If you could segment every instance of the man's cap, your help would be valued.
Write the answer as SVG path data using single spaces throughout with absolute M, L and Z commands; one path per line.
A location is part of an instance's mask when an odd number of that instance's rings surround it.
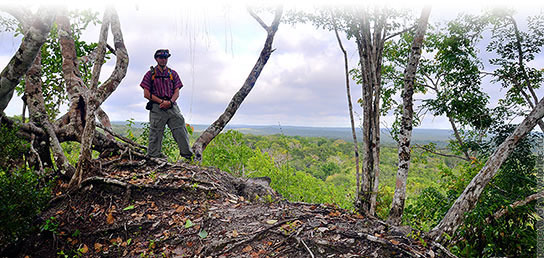
M 172 55 L 170 54 L 168 49 L 159 49 L 158 51 L 157 49 L 154 55 L 154 58 L 161 57 L 169 58 Z

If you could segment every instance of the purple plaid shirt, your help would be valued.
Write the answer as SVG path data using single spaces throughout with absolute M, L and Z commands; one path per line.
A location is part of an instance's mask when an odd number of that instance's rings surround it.
M 153 90 L 152 94 L 161 98 L 171 98 L 174 92 L 174 89 L 180 88 L 184 87 L 177 72 L 172 69 L 171 68 L 171 72 L 173 77 L 173 81 L 169 79 L 168 67 L 162 71 L 157 67 L 155 67 L 155 79 L 153 83 Z M 144 76 L 140 86 L 145 89 L 150 90 L 152 81 L 151 78 L 151 71 L 148 71 Z

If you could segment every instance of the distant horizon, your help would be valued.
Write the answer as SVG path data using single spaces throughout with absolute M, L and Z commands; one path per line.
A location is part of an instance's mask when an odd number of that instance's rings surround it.
M 316 128 L 339 129 L 351 129 L 351 127 L 347 126 L 343 127 L 339 126 L 319 126 L 299 125 L 295 125 L 263 124 L 227 124 L 226 127 L 282 127 L 288 127 L 311 128 Z M 449 131 L 453 131 L 452 129 L 434 128 L 430 128 L 414 127 L 414 130 L 420 129 L 427 130 L 436 130 Z M 211 124 L 206 124 L 192 123 L 189 125 L 196 126 L 208 126 Z M 114 121 L 110 121 L 113 123 L 122 123 L 126 125 L 127 121 L 123 121 L 118 120 Z M 133 122 L 140 123 L 146 123 L 149 121 L 139 121 L 133 120 Z M 392 129 L 390 128 L 384 127 L 380 127 L 380 129 Z M 362 128 L 358 127 L 355 129 L 359 130 Z

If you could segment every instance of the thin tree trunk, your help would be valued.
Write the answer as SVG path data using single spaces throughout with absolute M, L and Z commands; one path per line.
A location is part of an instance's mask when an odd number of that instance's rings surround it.
M 513 25 L 516 38 L 516 47 L 518 54 L 518 64 L 520 68 L 527 87 L 533 98 L 533 100 L 527 95 L 519 83 L 516 82 L 514 83 L 523 94 L 526 100 L 533 109 L 534 105 L 538 102 L 538 98 L 534 90 L 530 79 L 525 68 L 523 57 L 524 56 L 524 52 L 522 48 L 522 39 L 516 22 L 513 17 L 509 17 Z M 538 124 L 543 133 L 544 131 L 544 122 L 539 119 Z
M 411 147 L 410 149 L 413 125 L 413 97 L 415 80 L 415 76 L 421 55 L 424 36 L 427 28 L 428 19 L 430 14 L 431 6 L 427 6 L 422 10 L 417 29 L 412 43 L 410 56 L 408 60 L 408 64 L 404 72 L 404 90 L 402 95 L 403 99 L 403 114 L 399 138 L 399 146 L 398 151 L 399 159 L 395 191 L 389 216 L 388 221 L 395 225 L 400 225 L 402 218 L 406 196 L 406 185 L 407 177 L 410 165 L 411 155 Z
M 354 121 L 353 108 L 350 89 L 349 78 L 349 72 L 347 52 L 343 46 L 342 42 L 339 36 L 337 26 L 333 15 L 331 19 L 333 23 L 335 35 L 338 42 L 340 48 L 343 54 L 344 60 L 345 76 L 346 88 L 350 121 L 351 128 L 352 132 L 352 136 L 354 144 L 354 154 L 356 166 L 356 198 L 355 203 L 359 203 L 359 195 L 358 195 L 360 188 L 360 183 L 359 164 L 360 160 L 359 155 L 358 144 L 355 126 Z
M 458 129 L 455 123 L 455 122 L 449 113 L 446 113 L 446 114 L 454 132 L 454 137 L 455 135 L 456 139 L 461 147 L 462 151 L 466 158 L 466 160 L 470 160 L 470 156 L 466 150 L 465 151 L 465 146 L 463 141 L 461 137 Z
M 20 79 L 26 74 L 32 65 L 34 60 L 39 53 L 41 47 L 46 40 L 50 31 L 55 14 L 52 10 L 45 8 L 40 8 L 32 18 L 30 18 L 31 24 L 25 31 L 25 38 L 17 51 L 8 64 L 0 74 L 0 114 L 4 111 L 11 99 L 13 95 L 15 87 L 19 84 Z
M 259 76 L 267 62 L 271 54 L 275 50 L 272 50 L 272 45 L 275 34 L 277 32 L 283 10 L 282 6 L 275 9 L 275 16 L 271 26 L 267 26 L 252 10 L 248 9 L 251 14 L 267 32 L 267 37 L 263 48 L 257 61 L 243 85 L 237 93 L 233 97 L 225 110 L 215 122 L 204 131 L 192 146 L 193 151 L 197 160 L 201 160 L 202 153 L 207 146 L 223 129 L 232 118 L 241 104 L 247 96 L 254 86 Z
M 509 137 L 499 146 L 480 171 L 472 180 L 445 215 L 438 225 L 431 229 L 430 236 L 437 241 L 441 241 L 445 234 L 452 235 L 464 219 L 464 214 L 474 208 L 484 188 L 496 174 L 502 164 L 512 152 L 516 146 L 516 144 L 534 128 L 538 120 L 544 118 L 544 97 Z

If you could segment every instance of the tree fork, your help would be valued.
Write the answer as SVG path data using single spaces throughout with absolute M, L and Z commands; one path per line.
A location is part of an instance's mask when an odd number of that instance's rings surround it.
M 254 86 L 259 76 L 267 62 L 271 54 L 275 50 L 272 50 L 272 45 L 275 34 L 277 32 L 283 10 L 284 9 L 280 6 L 275 9 L 275 16 L 272 24 L 268 27 L 250 8 L 248 10 L 250 14 L 267 32 L 267 37 L 263 48 L 257 61 L 240 90 L 234 95 L 227 107 L 217 120 L 204 131 L 192 146 L 192 149 L 195 155 L 196 160 L 200 161 L 202 157 L 202 153 L 207 146 L 223 129 L 232 118 L 237 110 Z

